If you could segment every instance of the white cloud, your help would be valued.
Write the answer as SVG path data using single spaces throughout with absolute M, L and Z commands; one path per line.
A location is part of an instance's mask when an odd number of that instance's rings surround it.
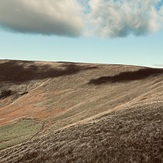
M 38 33 L 50 35 L 83 36 L 113 37 L 122 37 L 126 36 L 130 34 L 138 35 L 142 35 L 154 32 L 162 28 L 163 24 L 163 13 L 162 0 L 0 0 L 0 24 L 3 28 L 18 32 L 27 33 Z
M 163 64 L 156 64 L 152 66 L 156 67 L 160 67 L 163 68 Z
M 25 33 L 38 33 L 50 35 L 52 34 L 59 35 L 63 35 L 74 36 L 81 35 L 83 27 L 82 19 L 80 13 L 81 15 L 81 10 L 79 4 L 74 0 L 0 0 L 0 25 L 5 28 L 15 31 Z
M 96 34 L 97 35 L 103 37 L 121 37 L 129 35 L 129 34 L 142 35 L 156 31 L 162 26 L 161 17 L 159 13 L 158 9 L 156 9 L 156 4 L 160 1 L 158 0 L 143 0 L 145 1 L 139 0 L 90 0 L 89 4 L 91 9 L 91 13 L 89 15 L 88 21 L 90 26 L 91 26 L 92 35 Z

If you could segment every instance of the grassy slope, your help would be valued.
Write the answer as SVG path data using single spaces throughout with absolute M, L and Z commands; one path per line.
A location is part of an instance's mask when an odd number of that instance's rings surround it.
M 24 163 L 28 162 L 57 162 L 61 163 L 68 162 L 114 162 L 119 163 L 128 162 L 145 163 L 152 162 L 150 163 L 161 162 L 163 161 L 163 106 L 163 102 L 158 105 L 147 105 L 139 107 L 138 106 L 133 108 L 122 111 L 114 112 L 110 114 L 106 115 L 101 118 L 94 121 L 90 121 L 89 123 L 68 128 L 57 132 L 51 133 L 45 136 L 8 150 L 0 152 L 1 163 L 5 161 L 9 163 L 20 162 Z
M 162 150 L 163 120 L 162 116 L 163 106 L 163 69 L 152 69 L 132 66 L 112 65 L 83 64 L 67 63 L 46 63 L 20 62 L 11 61 L 4 63 L 8 66 L 16 67 L 19 74 L 27 74 L 18 81 L 17 74 L 12 75 L 6 79 L 3 74 L 0 74 L 3 80 L 1 83 L 1 88 L 11 90 L 16 93 L 10 96 L 5 99 L 1 99 L 0 115 L 1 115 L 0 123 L 7 123 L 14 119 L 21 117 L 31 117 L 41 121 L 45 124 L 44 128 L 40 135 L 45 134 L 46 136 L 39 138 L 35 136 L 34 141 L 25 143 L 0 152 L 0 160 L 10 162 L 45 162 L 45 160 L 52 162 L 64 162 L 68 161 L 89 162 L 109 162 L 149 162 L 162 161 Z M 28 93 L 22 96 L 22 92 L 28 92 Z M 5 65 L 1 63 L 1 68 Z M 25 109 L 22 111 L 22 106 Z
M 18 144 L 30 139 L 31 138 L 37 134 L 37 133 L 41 131 L 42 127 L 42 124 L 36 121 L 32 120 L 20 120 L 17 122 L 9 125 L 1 126 L 0 129 L 0 149 L 2 149 Z

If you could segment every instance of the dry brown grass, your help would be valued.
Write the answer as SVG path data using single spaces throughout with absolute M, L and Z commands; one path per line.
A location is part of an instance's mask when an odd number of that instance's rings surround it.
M 0 73 L 1 79 L 0 90 L 11 90 L 15 94 L 9 94 L 4 98 L 0 98 L 0 124 L 9 124 L 14 120 L 23 117 L 28 117 L 36 119 L 44 123 L 45 125 L 43 130 L 31 140 L 5 150 L 0 150 L 0 162 L 14 163 L 19 162 L 25 163 L 46 162 L 104 162 L 119 163 L 123 162 L 140 163 L 150 162 L 152 163 L 163 162 L 163 110 L 163 69 L 155 69 L 132 66 L 114 65 L 83 64 L 67 63 L 52 63 L 11 61 L 1 62 L 0 68 L 7 64 L 7 71 L 8 73 L 10 65 L 19 73 L 5 78 L 6 74 Z M 14 78 L 23 72 L 28 76 L 23 75 L 19 80 Z M 46 66 L 47 70 L 43 70 Z
M 162 162 L 163 160 L 163 102 L 158 105 L 146 105 L 142 107 L 138 106 L 133 108 L 111 113 L 100 118 L 83 125 L 79 125 L 46 135 L 37 139 L 15 147 L 1 152 L 0 154 L 1 162 L 20 162 L 24 163 L 29 162 L 57 162 L 61 163 L 68 162 L 114 162 L 118 163 L 131 162 L 141 163 L 156 162 Z

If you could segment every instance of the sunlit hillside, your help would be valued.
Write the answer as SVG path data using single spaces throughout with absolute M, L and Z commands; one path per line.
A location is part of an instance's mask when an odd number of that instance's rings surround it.
M 154 163 L 159 162 L 163 162 L 163 69 L 124 65 L 90 64 L 62 62 L 41 62 L 23 61 L 1 60 L 0 63 L 0 162 L 13 163 L 20 162 L 24 163 L 47 162 L 91 162 L 121 163 L 128 162 L 142 163 L 149 162 Z

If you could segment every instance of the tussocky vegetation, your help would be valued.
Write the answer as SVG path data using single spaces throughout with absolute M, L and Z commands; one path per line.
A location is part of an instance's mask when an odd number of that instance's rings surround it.
M 42 162 L 111 162 L 115 163 L 128 162 L 163 162 L 163 156 L 163 69 L 134 66 L 117 65 L 92 64 L 61 62 L 39 62 L 2 60 L 0 63 L 0 156 L 0 162 L 14 163 L 19 162 L 25 163 Z

